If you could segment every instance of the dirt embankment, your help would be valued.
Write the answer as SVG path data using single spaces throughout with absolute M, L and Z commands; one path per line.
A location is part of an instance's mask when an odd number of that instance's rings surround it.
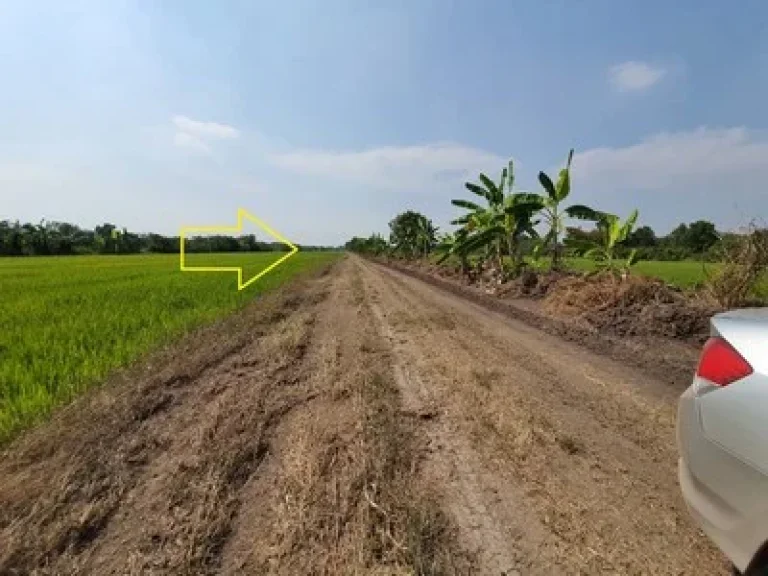
M 435 574 L 528 575 L 577 574 L 725 574 L 726 563 L 689 520 L 679 496 L 675 472 L 674 419 L 676 390 L 642 372 L 407 276 L 351 256 L 324 276 L 303 280 L 258 302 L 240 315 L 202 331 L 89 395 L 7 448 L 0 459 L 0 574 Z

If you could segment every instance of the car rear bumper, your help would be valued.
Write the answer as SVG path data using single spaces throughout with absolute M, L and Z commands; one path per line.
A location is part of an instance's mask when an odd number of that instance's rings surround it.
M 723 525 L 733 525 L 734 511 L 728 507 L 726 503 L 706 489 L 692 474 L 682 457 L 679 461 L 678 472 L 679 481 L 684 501 L 691 516 L 695 522 L 704 532 L 726 555 L 733 564 L 741 571 L 745 571 L 752 557 L 752 551 L 739 546 L 737 541 L 733 538 L 731 530 L 723 529 Z M 723 522 L 726 517 L 730 520 Z
M 701 426 L 697 403 L 697 387 L 695 383 L 681 397 L 678 410 L 677 435 L 680 456 L 678 474 L 682 495 L 691 515 L 704 532 L 725 554 L 739 570 L 745 571 L 753 557 L 768 538 L 768 518 L 766 514 L 768 490 L 768 480 L 760 473 L 705 437 Z

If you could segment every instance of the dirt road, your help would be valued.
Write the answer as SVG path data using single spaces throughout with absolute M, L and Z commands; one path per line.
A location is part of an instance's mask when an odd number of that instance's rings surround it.
M 299 281 L 281 293 L 264 298 L 242 314 L 197 333 L 76 403 L 8 448 L 0 460 L 0 574 L 676 574 L 726 574 L 725 562 L 690 523 L 677 491 L 674 416 L 676 390 L 620 364 L 375 264 L 349 256 L 324 275 Z

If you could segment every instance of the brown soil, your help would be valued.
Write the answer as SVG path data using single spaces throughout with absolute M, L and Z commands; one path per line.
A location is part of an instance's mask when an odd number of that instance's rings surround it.
M 519 277 L 507 283 L 497 290 L 497 295 L 501 297 L 516 297 L 518 298 L 523 297 L 537 299 L 544 298 L 552 289 L 565 280 L 574 277 L 574 273 L 565 271 L 541 271 L 525 270 Z
M 511 318 L 535 326 L 548 333 L 578 344 L 602 355 L 607 355 L 627 364 L 641 369 L 656 379 L 667 383 L 678 393 L 689 385 L 690 376 L 695 369 L 699 356 L 700 346 L 689 341 L 659 336 L 636 336 L 618 335 L 610 330 L 599 330 L 582 318 L 549 313 L 544 310 L 540 301 L 529 298 L 516 298 L 513 293 L 501 296 L 478 285 L 469 285 L 454 278 L 440 278 L 413 266 L 404 266 L 399 262 L 391 262 L 389 267 Z
M 542 300 L 541 311 L 555 319 L 574 320 L 605 335 L 624 337 L 662 337 L 699 346 L 709 337 L 709 319 L 713 314 L 722 310 L 711 298 L 694 297 L 659 280 L 640 276 L 631 276 L 622 281 L 610 274 L 585 275 L 567 271 L 542 271 L 526 270 L 518 277 L 502 283 L 494 267 L 487 268 L 470 283 L 456 267 L 439 266 L 418 261 L 408 262 L 399 261 L 388 263 L 394 268 L 447 280 L 464 286 L 469 285 L 481 293 L 508 300 Z
M 663 383 L 625 365 L 389 269 L 350 256 L 324 276 L 306 279 L 161 353 L 69 407 L 7 448 L 0 459 L 0 574 L 520 574 L 725 574 L 725 562 L 690 522 L 678 494 L 674 437 L 675 394 Z

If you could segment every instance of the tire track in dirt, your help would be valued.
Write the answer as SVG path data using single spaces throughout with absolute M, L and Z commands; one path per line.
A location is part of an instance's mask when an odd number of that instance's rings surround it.
M 442 494 L 442 503 L 458 526 L 465 545 L 478 556 L 477 574 L 506 575 L 530 574 L 535 559 L 546 565 L 548 570 L 553 570 L 557 565 L 552 558 L 542 561 L 543 541 L 546 535 L 536 517 L 523 505 L 524 495 L 512 485 L 502 483 L 482 462 L 465 437 L 454 427 L 436 395 L 419 375 L 414 342 L 400 331 L 394 329 L 381 308 L 383 290 L 407 303 L 408 297 L 387 283 L 382 283 L 380 277 L 369 269 L 365 269 L 366 284 L 373 295 L 372 309 L 381 330 L 393 345 L 395 377 L 404 399 L 404 407 L 423 418 L 431 449 L 424 472 L 437 491 Z
M 488 574 L 520 574 L 526 559 L 534 555 L 538 544 L 535 539 L 540 533 L 539 527 L 529 514 L 516 505 L 521 496 L 508 486 L 500 495 L 498 483 L 494 482 L 466 441 L 452 432 L 445 420 L 440 417 L 440 411 L 432 394 L 417 373 L 408 367 L 407 350 L 398 340 L 380 309 L 374 304 L 374 314 L 382 330 L 395 346 L 395 378 L 404 398 L 405 407 L 420 418 L 433 421 L 432 425 L 425 425 L 429 437 L 432 454 L 425 467 L 427 476 L 444 479 L 438 489 L 443 495 L 443 504 L 452 515 L 463 534 L 464 542 L 479 556 L 479 570 Z M 500 512 L 500 505 L 507 509 Z
M 642 574 L 727 573 L 722 557 L 692 525 L 680 499 L 676 479 L 676 454 L 674 444 L 674 403 L 663 393 L 666 384 L 653 382 L 640 373 L 443 292 L 394 271 L 358 260 L 390 326 L 410 374 L 416 374 L 439 402 L 438 410 L 455 428 L 455 435 L 467 437 L 492 481 L 518 487 L 509 497 L 545 527 L 544 536 L 527 547 L 521 537 L 521 550 L 537 549 L 522 574 L 595 574 L 599 573 Z
M 312 412 L 296 412 L 282 421 L 262 470 L 243 490 L 243 506 L 224 554 L 223 574 L 336 574 L 389 573 L 451 574 L 464 573 L 471 560 L 456 547 L 450 525 L 430 495 L 413 482 L 412 470 L 419 466 L 422 441 L 409 418 L 403 414 L 391 371 L 390 350 L 373 323 L 368 296 L 355 267 L 348 261 L 343 263 L 330 291 L 330 297 L 318 310 L 316 346 L 307 353 L 307 370 L 301 384 L 319 393 Z

